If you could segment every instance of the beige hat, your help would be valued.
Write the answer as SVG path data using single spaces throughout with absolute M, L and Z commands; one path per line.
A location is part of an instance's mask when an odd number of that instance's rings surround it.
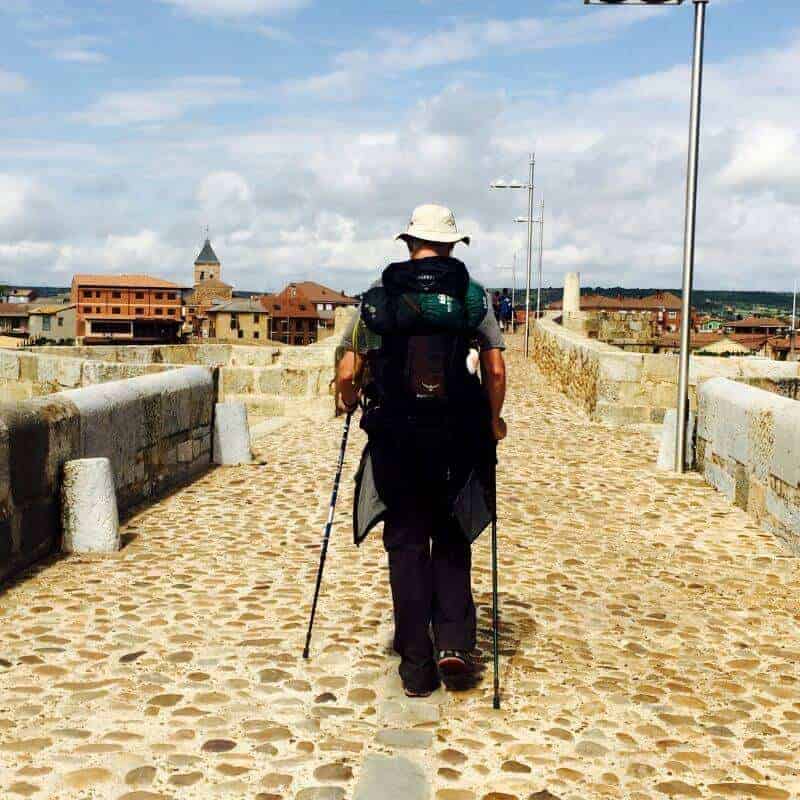
M 470 236 L 459 233 L 453 212 L 448 207 L 432 204 L 425 204 L 417 207 L 414 211 L 407 230 L 394 238 L 405 240 L 410 237 L 430 242 L 452 244 L 462 241 L 469 246 Z

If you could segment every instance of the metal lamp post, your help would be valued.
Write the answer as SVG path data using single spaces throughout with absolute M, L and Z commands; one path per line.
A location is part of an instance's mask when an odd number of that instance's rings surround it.
M 508 183 L 500 180 L 490 185 L 490 189 L 524 189 L 528 191 L 528 221 L 527 264 L 526 297 L 526 314 L 525 333 L 524 354 L 527 359 L 529 352 L 530 304 L 533 238 L 534 179 L 535 175 L 535 153 L 531 153 L 529 167 L 529 182 L 525 184 L 516 181 Z
M 536 317 L 537 321 L 541 316 L 542 281 L 543 277 L 542 272 L 543 250 L 544 222 L 544 200 L 542 199 L 540 206 L 540 217 L 537 219 L 533 217 L 532 224 L 539 225 L 538 268 L 537 269 L 537 296 Z M 517 223 L 529 223 L 529 217 L 518 217 L 513 220 Z
M 695 29 L 692 80 L 689 148 L 687 178 L 683 270 L 681 337 L 678 385 L 675 466 L 675 472 L 682 473 L 687 470 L 686 451 L 689 410 L 689 377 L 692 295 L 695 254 L 700 132 L 706 9 L 709 0 L 692 0 L 695 7 Z M 584 5 L 628 5 L 653 6 L 682 5 L 685 0 L 584 0 Z

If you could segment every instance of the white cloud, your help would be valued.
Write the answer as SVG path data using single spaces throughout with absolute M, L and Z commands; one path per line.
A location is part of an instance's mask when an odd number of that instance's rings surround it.
M 194 129 L 175 122 L 154 138 L 120 132 L 113 147 L 99 148 L 97 158 L 65 156 L 76 176 L 61 179 L 56 196 L 42 195 L 42 184 L 8 176 L 0 191 L 0 273 L 66 279 L 73 268 L 144 270 L 189 281 L 202 226 L 209 223 L 226 279 L 245 290 L 278 289 L 286 279 L 306 277 L 351 290 L 364 288 L 383 264 L 404 254 L 392 238 L 417 203 L 438 200 L 454 207 L 461 225 L 475 236 L 473 248 L 460 250 L 480 280 L 510 284 L 509 274 L 496 268 L 511 265 L 514 252 L 524 252 L 525 228 L 510 221 L 525 210 L 524 192 L 488 192 L 488 183 L 495 178 L 525 178 L 527 150 L 538 140 L 537 182 L 546 196 L 545 282 L 558 285 L 565 271 L 581 270 L 586 284 L 677 287 L 680 279 L 687 134 L 688 69 L 682 67 L 615 83 L 593 91 L 576 90 L 513 101 L 503 91 L 482 91 L 457 82 L 434 94 L 422 92 L 409 109 L 333 116 L 322 113 L 272 117 L 232 131 L 211 123 Z M 800 98 L 800 40 L 781 49 L 708 66 L 704 106 L 697 276 L 698 287 L 787 288 L 800 265 L 794 234 L 800 203 L 800 179 L 795 118 Z M 0 149 L 5 160 L 49 177 L 64 169 L 55 146 L 52 159 L 42 162 L 48 143 L 19 142 Z M 55 205 L 69 234 L 52 233 Z M 109 189 L 101 179 L 124 174 L 126 181 Z
M 602 15 L 582 15 L 578 17 L 493 19 L 477 22 L 457 21 L 448 27 L 422 35 L 400 32 L 395 29 L 379 32 L 375 46 L 342 52 L 336 56 L 333 68 L 330 72 L 286 84 L 286 90 L 326 96 L 332 94 L 332 89 L 346 88 L 345 97 L 371 81 L 386 75 L 469 62 L 484 56 L 494 49 L 511 48 L 516 52 L 543 50 L 605 40 L 632 26 L 663 13 L 664 9 L 654 8 L 637 9 L 638 13 L 630 14 L 629 9 L 607 8 Z
M 288 11 L 298 10 L 310 4 L 310 0 L 161 0 L 161 2 L 171 5 L 185 12 L 200 15 L 220 17 L 269 16 Z
M 241 102 L 249 96 L 239 78 L 223 76 L 205 76 L 171 80 L 164 86 L 148 89 L 111 92 L 102 96 L 87 110 L 74 115 L 74 119 L 96 126 L 108 126 L 150 124 L 178 120 L 188 113 L 226 103 Z
M 35 178 L 0 173 L 0 242 L 7 241 L 41 240 L 48 239 L 59 233 L 61 228 L 55 199 L 44 185 Z
M 0 69 L 0 94 L 7 93 L 20 93 L 24 91 L 28 88 L 28 82 L 25 77 L 20 74 Z
M 75 63 L 90 64 L 105 63 L 108 59 L 107 55 L 99 49 L 99 45 L 103 44 L 105 40 L 90 36 L 76 36 L 59 41 L 43 42 L 38 45 L 53 58 L 60 61 Z

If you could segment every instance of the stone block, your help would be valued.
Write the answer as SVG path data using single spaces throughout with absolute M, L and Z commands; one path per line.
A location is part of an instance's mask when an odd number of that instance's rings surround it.
M 121 545 L 115 483 L 110 462 L 107 458 L 71 460 L 64 465 L 64 474 L 61 494 L 62 500 L 63 548 L 66 553 L 110 553 L 118 551 Z
M 214 462 L 219 465 L 231 465 L 252 463 L 252 452 L 247 413 L 244 403 L 238 402 L 216 403 L 214 423 Z
M 677 424 L 677 409 L 668 409 L 665 415 L 662 428 L 657 466 L 660 471 L 673 471 L 676 448 Z M 697 420 L 695 412 L 690 412 L 687 430 L 686 451 L 686 462 L 689 469 L 693 468 L 696 464 L 694 443 L 696 432 L 696 424 Z
M 429 800 L 431 796 L 431 789 L 426 777 L 425 771 L 421 766 L 406 758 L 398 756 L 392 757 L 371 753 L 365 757 L 360 777 L 353 794 L 353 800 L 387 800 L 387 798 L 401 798 L 405 800 Z
M 593 418 L 604 423 L 615 426 L 622 426 L 636 424 L 649 423 L 651 420 L 651 408 L 648 406 L 622 406 L 615 403 L 598 402 L 594 413 Z
M 643 360 L 641 355 L 630 353 L 622 353 L 614 355 L 604 353 L 600 358 L 599 377 L 603 381 L 626 382 L 639 384 L 642 378 Z
M 262 368 L 257 371 L 257 380 L 258 392 L 262 394 L 273 395 L 280 394 L 282 386 L 282 369 L 279 365 Z
M 19 380 L 20 376 L 20 367 L 19 354 L 8 350 L 0 349 L 0 378 L 13 381 Z
M 193 446 L 193 440 L 189 440 L 179 444 L 177 448 L 177 459 L 179 463 L 187 463 L 192 461 L 194 457 Z

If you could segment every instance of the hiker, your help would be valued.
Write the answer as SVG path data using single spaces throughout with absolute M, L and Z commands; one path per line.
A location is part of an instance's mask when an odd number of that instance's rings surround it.
M 471 590 L 471 544 L 491 522 L 494 499 L 491 495 L 496 443 L 506 437 L 506 426 L 501 416 L 505 393 L 504 343 L 485 288 L 471 280 L 464 264 L 451 256 L 457 242 L 469 243 L 469 237 L 458 232 L 452 211 L 441 206 L 427 205 L 416 208 L 407 231 L 395 237 L 407 244 L 410 259 L 389 265 L 375 284 L 363 295 L 359 316 L 345 333 L 336 382 L 342 407 L 350 412 L 360 403 L 363 409 L 361 425 L 369 437 L 356 478 L 353 537 L 359 545 L 375 525 L 383 521 L 394 607 L 394 648 L 401 657 L 400 674 L 407 696 L 426 697 L 439 687 L 441 680 L 452 685 L 477 674 L 478 666 L 470 655 L 476 646 L 476 613 Z
M 500 299 L 500 315 L 501 327 L 504 332 L 507 332 L 511 330 L 511 326 L 513 314 L 512 300 L 508 289 L 504 287 Z
M 495 291 L 492 295 L 492 310 L 496 320 L 499 324 L 501 316 L 501 297 L 499 292 Z

